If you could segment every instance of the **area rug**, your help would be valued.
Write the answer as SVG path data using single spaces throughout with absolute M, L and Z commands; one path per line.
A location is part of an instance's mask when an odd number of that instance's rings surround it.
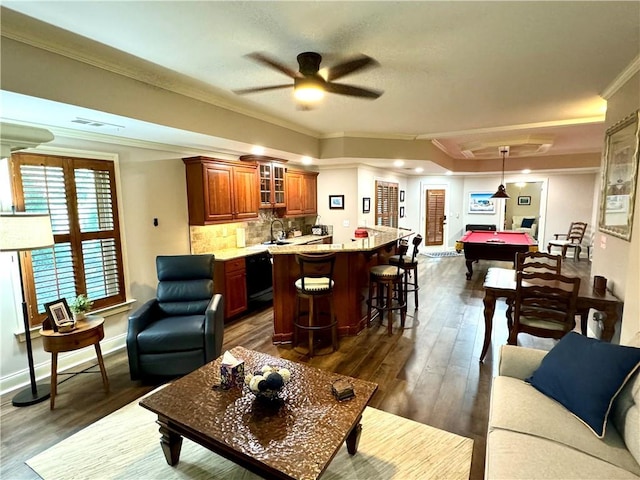
M 449 257 L 455 257 L 463 255 L 463 253 L 458 253 L 455 251 L 441 251 L 439 252 L 422 252 L 422 254 L 428 257 L 434 258 Z
M 172 468 L 166 462 L 160 446 L 156 415 L 139 406 L 136 400 L 25 462 L 44 480 L 89 479 L 163 479 L 195 479 L 254 480 L 260 477 L 188 440 L 184 439 L 179 464 Z M 367 479 L 426 479 L 431 478 L 468 479 L 470 468 L 473 444 L 472 440 L 375 409 L 368 406 L 363 415 L 363 429 L 358 451 L 353 457 L 349 455 L 344 444 L 322 476 L 322 480 Z

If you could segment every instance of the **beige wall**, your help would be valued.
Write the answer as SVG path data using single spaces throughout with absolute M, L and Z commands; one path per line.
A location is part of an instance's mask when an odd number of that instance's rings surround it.
M 615 295 L 624 300 L 624 310 L 620 334 L 620 343 L 627 343 L 640 328 L 640 192 L 636 183 L 636 193 L 634 219 L 631 241 L 626 241 L 599 231 L 596 233 L 593 257 L 592 274 L 597 275 L 602 275 L 608 278 L 608 287 L 612 288 Z M 608 101 L 606 120 L 608 128 L 640 108 L 640 73 L 635 73 Z

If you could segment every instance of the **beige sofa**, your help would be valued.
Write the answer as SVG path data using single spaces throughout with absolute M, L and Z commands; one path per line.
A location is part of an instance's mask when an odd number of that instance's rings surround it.
M 516 231 L 520 231 L 528 233 L 531 237 L 536 238 L 537 230 L 537 217 L 536 219 L 530 228 L 521 227 L 522 220 L 525 218 L 532 218 L 532 216 L 512 216 L 512 230 Z
M 541 393 L 523 380 L 533 373 L 547 352 L 527 348 L 506 345 L 502 347 L 498 376 L 494 379 L 492 388 L 486 450 L 485 479 L 640 479 L 640 378 L 638 372 L 631 378 L 615 400 L 604 438 L 600 440 L 580 421 L 560 404 Z

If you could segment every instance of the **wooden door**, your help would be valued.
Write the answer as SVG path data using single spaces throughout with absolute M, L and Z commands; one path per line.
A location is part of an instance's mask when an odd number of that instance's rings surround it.
M 444 243 L 444 226 L 446 218 L 444 213 L 445 209 L 445 198 L 446 193 L 444 189 L 428 189 L 426 196 L 426 239 L 425 246 L 442 246 Z
M 234 219 L 244 219 L 257 218 L 260 205 L 259 188 L 259 180 L 256 166 L 233 166 L 233 189 Z

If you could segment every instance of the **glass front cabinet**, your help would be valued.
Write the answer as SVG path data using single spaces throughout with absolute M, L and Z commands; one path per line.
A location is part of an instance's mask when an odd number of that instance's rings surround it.
M 273 162 L 259 162 L 258 166 L 260 186 L 260 208 L 282 208 L 286 206 L 285 201 L 285 168 L 284 164 Z

